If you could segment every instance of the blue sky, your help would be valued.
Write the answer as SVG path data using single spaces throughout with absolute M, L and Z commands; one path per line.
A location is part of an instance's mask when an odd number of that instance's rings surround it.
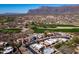
M 60 7 L 60 6 L 71 6 L 75 4 L 0 4 L 0 14 L 2 14 L 2 13 L 27 13 L 29 9 L 34 9 L 42 6 L 52 6 L 52 7 Z M 76 4 L 75 5 L 76 5 Z

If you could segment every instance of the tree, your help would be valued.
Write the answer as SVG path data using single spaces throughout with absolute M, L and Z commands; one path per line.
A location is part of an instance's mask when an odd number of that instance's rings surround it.
M 70 47 L 75 47 L 77 43 L 78 45 L 79 43 L 79 38 L 75 36 L 74 36 L 72 40 L 67 41 L 66 44 L 67 45 Z
M 4 49 L 5 48 L 0 46 L 0 53 L 2 53 L 2 52 Z
M 63 41 L 62 43 L 58 43 L 54 45 L 56 46 L 53 46 L 57 49 L 64 45 Z
M 73 40 L 74 43 L 79 44 L 79 38 L 78 37 L 74 37 Z
M 25 27 L 25 28 L 29 28 L 27 27 L 29 26 L 26 22 Z
M 36 25 L 35 22 L 32 22 L 31 25 Z
M 48 36 L 49 31 L 46 30 L 44 33 L 45 38 L 47 36 Z

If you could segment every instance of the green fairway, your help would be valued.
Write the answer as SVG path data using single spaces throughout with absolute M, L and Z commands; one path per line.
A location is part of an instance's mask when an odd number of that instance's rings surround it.
M 36 28 L 38 29 L 32 29 L 37 33 L 41 33 L 47 30 L 51 32 L 79 32 L 79 28 L 74 29 L 76 28 L 72 29 L 42 29 Z
M 53 25 L 47 24 L 45 25 L 44 23 L 42 27 L 42 23 L 41 25 L 32 25 L 33 27 L 31 28 L 35 31 L 33 32 L 40 33 L 41 33 L 47 30 L 51 32 L 79 32 L 79 26 L 69 25 L 55 25 L 51 24 Z
M 0 32 L 3 33 L 17 33 L 21 32 L 21 29 L 0 29 Z

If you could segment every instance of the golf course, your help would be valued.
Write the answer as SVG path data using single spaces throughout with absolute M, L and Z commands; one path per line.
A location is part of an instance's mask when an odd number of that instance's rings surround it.
M 33 23 L 31 28 L 34 30 L 35 33 L 41 33 L 47 30 L 47 31 L 52 32 L 79 32 L 79 26 L 69 25 L 58 24 L 54 25 L 56 24 L 42 24 L 38 25 L 34 24 L 33 26 Z

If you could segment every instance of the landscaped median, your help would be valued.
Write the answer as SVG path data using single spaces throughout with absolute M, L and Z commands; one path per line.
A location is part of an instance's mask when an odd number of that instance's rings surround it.
M 16 28 L 14 29 L 0 29 L 0 32 L 3 33 L 17 33 L 21 32 L 21 29 Z

